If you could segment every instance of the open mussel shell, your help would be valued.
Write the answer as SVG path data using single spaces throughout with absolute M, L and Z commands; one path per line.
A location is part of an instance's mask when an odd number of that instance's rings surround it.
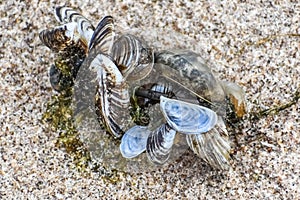
M 205 107 L 194 104 L 188 103 L 182 101 L 171 99 L 161 96 L 160 99 L 160 104 L 161 110 L 168 124 L 175 130 L 182 133 L 187 134 L 191 134 L 204 133 L 212 129 L 216 125 L 218 117 L 216 113 L 210 109 Z
M 115 64 L 109 57 L 105 55 L 100 53 L 95 56 L 91 61 L 89 65 L 90 70 L 97 74 L 96 80 L 98 84 L 98 91 L 96 96 L 97 106 L 98 106 L 103 120 L 107 127 L 108 131 L 116 137 L 121 137 L 126 130 L 130 127 L 131 118 L 130 113 L 130 102 L 128 90 L 128 86 L 125 82 L 122 75 Z
M 130 81 L 143 79 L 149 74 L 153 67 L 154 59 L 154 54 L 152 50 L 145 42 L 138 38 L 134 36 L 129 34 L 125 34 L 120 36 L 114 43 L 112 49 L 112 57 L 115 61 L 123 75 L 126 79 Z
M 219 116 L 218 124 L 214 128 L 207 132 L 202 134 L 194 134 L 186 136 L 187 142 L 190 147 L 193 151 L 195 153 L 206 162 L 216 169 L 227 170 L 231 167 L 229 161 L 230 157 L 229 152 L 230 154 L 230 144 L 226 128 L 222 119 Z
M 56 52 L 63 51 L 67 49 L 67 48 L 71 46 L 75 46 L 78 42 L 78 35 L 76 40 L 74 35 L 75 33 L 77 28 L 77 24 L 75 23 L 67 23 L 67 24 L 60 26 L 53 28 L 55 29 L 41 31 L 39 35 L 40 40 L 48 47 L 52 50 Z M 82 48 L 86 49 L 86 47 L 82 43 Z
M 120 151 L 123 157 L 126 158 L 133 158 L 137 156 L 146 150 L 147 139 L 151 132 L 147 127 L 143 126 L 135 126 L 126 131 L 121 140 L 120 149 Z
M 74 80 L 81 65 L 86 57 L 87 47 L 81 39 L 77 34 L 77 24 L 72 22 L 55 28 L 51 30 L 46 30 L 42 31 L 39 35 L 40 39 L 45 45 L 58 54 L 55 60 L 55 65 L 52 65 L 50 71 L 50 81 L 52 86 L 55 90 L 60 91 L 65 90 L 69 88 L 74 84 Z
M 89 46 L 88 45 L 94 32 L 94 28 L 95 29 L 89 20 L 73 9 L 68 7 L 56 7 L 54 11 L 55 16 L 58 21 L 63 24 L 72 23 L 76 23 L 76 30 L 77 32 L 80 36 L 82 40 L 85 44 L 85 46 Z
M 152 132 L 151 133 L 148 138 L 147 143 L 146 149 L 149 160 L 155 164 L 163 164 L 169 159 L 170 153 L 174 142 L 175 134 L 176 136 L 176 131 L 171 128 L 168 124 L 163 124 L 156 130 Z

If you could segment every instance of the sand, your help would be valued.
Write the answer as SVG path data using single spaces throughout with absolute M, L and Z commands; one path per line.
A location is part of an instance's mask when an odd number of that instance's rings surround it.
M 248 112 L 263 109 L 289 102 L 297 88 L 300 88 L 299 37 L 300 4 L 295 1 L 228 1 L 174 1 L 170 2 L 150 1 L 77 1 L 19 1 L 13 0 L 0 2 L 1 17 L 0 22 L 0 56 L 1 60 L 0 75 L 0 199 L 7 199 L 300 199 L 300 193 L 300 114 L 300 103 L 293 106 L 279 113 L 254 122 L 245 121 L 235 133 L 230 133 L 234 139 L 230 171 L 217 171 L 190 153 L 186 154 L 181 161 L 157 170 L 135 174 L 116 172 L 116 181 L 107 179 L 103 173 L 94 171 L 83 173 L 77 170 L 71 156 L 64 150 L 55 146 L 59 132 L 51 130 L 47 125 L 41 122 L 41 118 L 52 95 L 56 94 L 51 87 L 48 74 L 50 64 L 54 61 L 54 54 L 38 40 L 39 31 L 58 25 L 53 15 L 52 9 L 58 5 L 66 5 L 77 9 L 96 24 L 105 15 L 113 15 L 118 30 L 138 34 L 152 45 L 166 49 L 178 47 L 197 51 L 214 63 L 214 70 L 219 78 L 237 83 L 245 90 L 248 108 Z

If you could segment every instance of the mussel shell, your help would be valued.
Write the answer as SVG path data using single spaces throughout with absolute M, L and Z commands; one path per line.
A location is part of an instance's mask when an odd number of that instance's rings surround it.
M 216 125 L 218 117 L 216 113 L 210 109 L 205 107 L 177 100 L 171 99 L 161 96 L 160 99 L 160 104 L 161 110 L 168 124 L 175 130 L 182 133 L 187 134 L 191 134 L 204 133 L 212 129 Z
M 64 51 L 69 47 L 76 46 L 82 46 L 83 49 L 86 49 L 86 47 L 81 41 L 75 40 L 74 39 L 74 34 L 76 27 L 77 29 L 77 24 L 75 23 L 69 23 L 64 25 L 53 28 L 55 29 L 41 31 L 39 35 L 40 40 L 49 48 L 55 52 Z
M 148 138 L 147 143 L 146 149 L 149 160 L 155 164 L 163 164 L 169 159 L 170 153 L 174 142 L 175 134 L 176 136 L 176 131 L 171 128 L 168 124 L 163 124 L 156 130 L 152 132 L 151 133 Z
M 147 139 L 151 132 L 147 127 L 143 126 L 134 126 L 127 131 L 125 133 L 122 137 L 120 147 L 120 151 L 123 157 L 126 158 L 133 158 L 144 152 L 146 149 Z
M 106 16 L 102 18 L 98 24 L 91 38 L 89 45 L 89 49 L 96 48 L 98 53 L 107 54 L 105 55 L 110 55 L 112 46 L 114 41 L 115 33 L 114 26 L 113 17 L 109 16 Z
M 112 57 L 115 61 L 126 80 L 129 81 L 139 80 L 145 78 L 149 74 L 153 67 L 154 59 L 154 54 L 152 50 L 145 42 L 138 38 L 134 36 L 129 34 L 125 34 L 120 36 L 114 43 L 112 49 Z
M 204 79 L 207 79 L 206 82 L 210 82 L 215 81 L 215 78 L 211 79 L 211 70 L 207 65 L 204 59 L 203 59 L 197 54 L 191 51 L 187 50 L 164 50 L 155 54 L 155 63 L 159 63 L 164 64 L 179 72 L 182 77 L 186 77 L 192 80 L 196 80 L 200 77 L 198 76 L 203 76 Z M 209 84 L 213 84 L 215 83 L 211 83 Z
M 219 113 L 223 113 L 223 103 L 225 103 L 225 95 L 220 83 L 215 77 L 212 72 L 210 66 L 200 55 L 188 50 L 166 50 L 155 53 L 155 68 L 159 68 L 166 69 L 162 73 L 170 81 L 180 85 L 184 90 L 188 91 L 198 98 L 200 104 L 207 107 L 211 108 L 215 111 Z
M 230 160 L 230 143 L 228 138 L 228 134 L 225 126 L 223 121 L 219 116 L 218 124 L 212 129 L 206 133 L 202 134 L 192 134 L 186 136 L 187 142 L 190 147 L 193 151 L 196 154 L 205 161 L 213 167 L 217 169 L 228 170 L 230 167 L 229 158 Z
M 84 17 L 73 9 L 66 7 L 57 7 L 54 11 L 55 16 L 57 20 L 63 24 L 63 25 L 54 28 L 54 29 L 42 31 L 39 35 L 41 41 L 48 47 L 52 50 L 58 53 L 58 55 L 55 61 L 55 65 L 52 65 L 50 71 L 50 80 L 52 87 L 56 90 L 60 92 L 69 88 L 74 85 L 74 81 L 77 75 L 78 70 L 86 57 L 88 50 L 88 44 L 91 37 L 94 31 L 94 28 L 90 22 Z
M 159 103 L 160 99 L 160 96 L 165 96 L 169 98 L 175 97 L 175 95 L 172 90 L 172 86 L 167 83 L 156 83 L 154 84 L 144 85 L 136 89 L 134 94 L 139 98 L 140 102 L 139 101 L 139 106 L 144 107 L 151 106 L 149 105 L 154 104 Z
M 82 40 L 85 44 L 85 46 L 89 46 L 88 45 L 94 32 L 94 28 L 95 29 L 89 20 L 73 9 L 68 7 L 56 7 L 54 11 L 55 16 L 58 21 L 63 24 L 70 23 L 72 22 L 77 24 L 77 29 L 76 29 L 80 36 Z
M 92 60 L 89 65 L 90 70 L 97 74 L 96 80 L 98 84 L 98 92 L 97 96 L 98 106 L 101 112 L 101 116 L 106 124 L 108 131 L 116 137 L 121 137 L 126 130 L 130 127 L 131 117 L 129 113 L 130 111 L 130 103 L 128 91 L 128 86 L 125 82 L 122 75 L 112 60 L 107 56 L 100 53 L 95 56 Z
M 80 40 L 75 41 L 73 38 L 74 32 L 76 28 L 76 23 L 69 23 L 62 26 L 57 27 L 51 30 L 46 30 L 42 31 L 39 35 L 41 41 L 48 47 L 52 50 L 56 52 L 58 56 L 55 60 L 55 65 L 52 65 L 49 73 L 50 77 L 50 81 L 53 88 L 58 91 L 62 91 L 67 89 L 73 86 L 77 73 L 81 65 L 86 57 L 87 49 L 86 45 Z

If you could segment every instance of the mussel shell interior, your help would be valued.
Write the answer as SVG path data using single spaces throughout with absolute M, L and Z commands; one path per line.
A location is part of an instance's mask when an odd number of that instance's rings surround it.
M 123 157 L 126 158 L 133 158 L 137 156 L 146 150 L 146 146 L 148 137 L 150 135 L 151 131 L 146 128 L 148 127 L 142 126 L 135 126 L 126 131 L 125 133 L 122 137 L 120 147 L 120 151 Z
M 168 124 L 174 129 L 179 132 L 186 134 L 193 134 L 204 133 L 208 131 L 213 128 L 216 124 L 218 119 L 217 114 L 212 110 L 205 107 L 194 104 L 187 103 L 182 101 L 171 99 L 161 96 L 160 101 L 161 110 L 163 113 Z
M 112 49 L 112 57 L 118 66 L 123 75 L 127 81 L 132 81 L 142 79 L 146 77 L 151 71 L 153 67 L 154 59 L 154 54 L 151 48 L 149 48 L 147 44 L 142 40 L 134 36 L 129 34 L 125 34 L 120 36 L 114 43 Z

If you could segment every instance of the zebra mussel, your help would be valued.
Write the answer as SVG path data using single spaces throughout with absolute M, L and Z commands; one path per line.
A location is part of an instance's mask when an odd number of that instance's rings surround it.
M 57 59 L 50 69 L 50 81 L 53 88 L 60 92 L 73 86 L 78 74 L 79 69 L 83 68 L 93 75 L 91 79 L 85 79 L 85 83 L 94 81 L 96 85 L 90 95 L 83 95 L 87 98 L 94 99 L 98 112 L 99 118 L 111 135 L 122 140 L 119 148 L 123 157 L 130 159 L 146 153 L 149 160 L 156 164 L 163 164 L 167 162 L 172 152 L 172 148 L 177 134 L 185 135 L 187 145 L 201 158 L 214 167 L 220 169 L 226 169 L 230 168 L 229 161 L 230 144 L 225 124 L 229 109 L 231 115 L 237 118 L 241 118 L 245 112 L 245 104 L 243 91 L 240 87 L 232 83 L 218 81 L 212 73 L 210 68 L 200 55 L 188 50 L 171 50 L 155 51 L 143 40 L 131 34 L 117 34 L 114 27 L 114 22 L 111 16 L 104 17 L 95 28 L 90 21 L 74 10 L 67 7 L 57 7 L 54 12 L 56 18 L 62 25 L 50 30 L 45 30 L 40 33 L 40 39 L 45 45 L 58 54 Z

